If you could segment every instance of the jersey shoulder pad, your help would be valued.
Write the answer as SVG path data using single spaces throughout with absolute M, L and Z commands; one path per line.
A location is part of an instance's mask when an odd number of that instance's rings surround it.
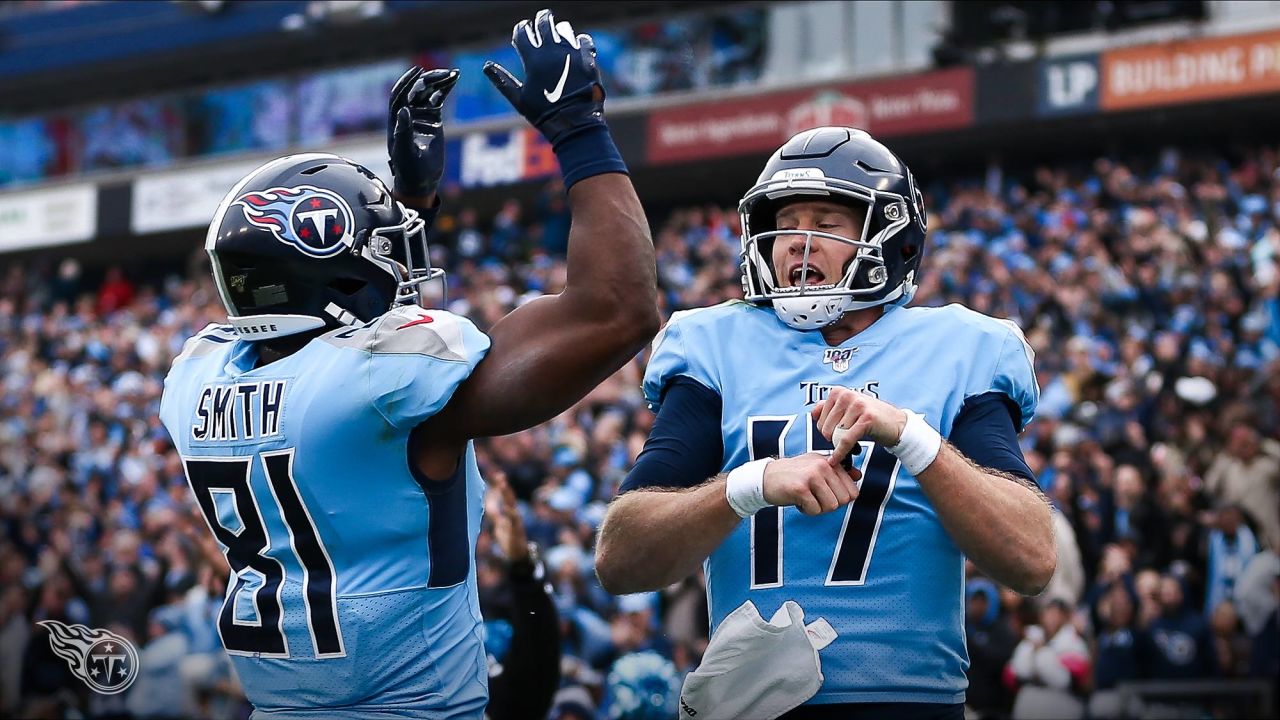
M 398 307 L 362 326 L 325 333 L 324 340 L 337 347 L 353 347 L 366 352 L 363 373 L 374 406 L 388 423 L 400 429 L 412 428 L 440 411 L 488 352 L 490 341 L 470 320 L 446 311 L 413 307 Z
M 373 355 L 418 355 L 438 360 L 473 363 L 487 352 L 490 340 L 469 319 L 443 310 L 405 306 L 395 308 L 364 325 L 330 331 L 320 338 L 331 345 L 361 349 Z
M 185 342 L 181 351 L 174 359 L 172 364 L 176 365 L 183 361 L 208 355 L 223 349 L 240 338 L 232 326 L 211 323 Z
M 660 405 L 662 395 L 668 383 L 677 376 L 686 376 L 716 392 L 720 392 L 719 374 L 710 353 L 720 336 L 719 328 L 726 322 L 739 322 L 746 312 L 753 310 L 754 306 L 739 300 L 732 300 L 718 305 L 675 312 L 654 339 L 643 382 L 643 391 L 650 408 L 656 412 Z
M 957 303 L 953 303 L 940 307 L 915 307 L 903 308 L 906 312 L 918 315 L 923 322 L 948 325 L 954 332 L 957 328 L 962 332 L 979 336 L 1003 337 L 1012 321 L 992 317 Z
M 992 317 L 957 304 L 938 309 L 947 325 L 954 328 L 958 325 L 964 328 L 967 338 L 959 340 L 958 345 L 972 353 L 974 357 L 986 359 L 967 391 L 967 396 L 993 391 L 1003 392 L 1018 405 L 1021 411 L 1020 431 L 1031 421 L 1038 403 L 1039 389 L 1035 373 L 1034 352 L 1018 324 L 1010 319 Z

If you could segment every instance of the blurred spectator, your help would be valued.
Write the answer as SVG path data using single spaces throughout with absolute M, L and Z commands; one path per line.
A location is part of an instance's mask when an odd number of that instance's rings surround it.
M 537 213 L 542 232 L 536 246 L 544 252 L 553 256 L 563 255 L 567 249 L 568 237 L 571 216 L 568 207 L 567 197 L 562 181 L 557 178 L 545 185 L 540 192 L 537 203 Z
M 966 707 L 982 718 L 1005 716 L 1009 710 L 1002 678 L 1005 668 L 1013 653 L 1017 640 L 1002 615 L 999 594 L 994 584 L 984 578 L 975 578 L 966 584 L 966 641 L 970 657 L 970 666 L 968 672 L 969 685 L 966 695 Z
M 52 302 L 69 304 L 74 303 L 81 291 L 82 274 L 80 264 L 75 258 L 64 258 L 59 265 L 57 273 L 50 283 L 50 298 Z
M 610 720 L 667 720 L 676 716 L 679 711 L 678 704 L 683 678 L 669 658 L 652 651 L 644 651 L 624 655 L 612 664 L 607 677 L 604 716 Z
M 1280 574 L 1280 555 L 1274 550 L 1266 550 L 1253 556 L 1246 564 L 1236 585 L 1235 592 L 1237 608 L 1246 632 L 1251 636 L 1257 635 L 1268 619 L 1280 605 L 1280 597 L 1273 591 L 1272 584 L 1273 579 Z
M 1010 661 L 1010 667 L 1018 685 L 1018 689 L 1011 716 L 1018 720 L 1031 720 L 1041 718 L 1084 718 L 1085 706 L 1081 698 L 1087 689 L 1089 673 L 1089 650 L 1071 621 L 1072 607 L 1062 599 L 1053 599 L 1041 611 L 1039 624 L 1028 626 Z
M 521 217 L 521 206 L 517 200 L 507 200 L 493 219 L 492 231 L 489 237 L 489 253 L 495 258 L 507 261 L 515 261 L 521 258 L 526 254 L 522 245 L 523 231 L 519 224 Z
M 133 301 L 135 290 L 133 285 L 125 277 L 122 269 L 118 266 L 114 266 L 108 269 L 98 293 L 97 311 L 101 315 L 108 314 L 124 308 Z
M 1225 449 L 1215 459 L 1205 476 L 1206 488 L 1214 497 L 1245 509 L 1269 547 L 1280 548 L 1280 518 L 1275 510 L 1280 504 L 1280 443 L 1271 438 L 1261 439 L 1257 428 L 1242 422 L 1231 428 Z
M 559 623 L 537 547 L 528 542 L 515 496 L 502 473 L 490 471 L 487 477 L 490 487 L 486 504 L 486 514 L 492 524 L 493 542 L 506 564 L 505 577 L 498 579 L 487 573 L 482 585 L 481 610 L 485 619 L 486 647 L 490 662 L 490 701 L 485 715 L 492 720 L 546 716 L 560 682 Z M 489 637 L 500 633 L 501 639 Z
M 1164 545 L 1164 518 L 1147 487 L 1137 466 L 1125 464 L 1116 469 L 1110 537 L 1112 541 L 1129 540 L 1138 551 L 1138 564 L 1144 566 L 1161 565 L 1166 551 Z
M 1244 633 L 1234 603 L 1229 600 L 1224 600 L 1215 607 L 1209 620 L 1214 646 L 1214 654 L 1218 664 L 1218 671 L 1222 677 L 1233 678 L 1242 678 L 1248 676 L 1250 661 L 1250 638 Z
M 1142 679 L 1147 673 L 1146 664 L 1150 641 L 1145 632 L 1136 624 L 1135 601 L 1130 589 L 1122 582 L 1113 582 L 1098 601 L 1096 613 L 1100 623 L 1097 635 L 1093 681 L 1094 692 L 1089 704 L 1089 716 L 1094 717 L 1122 717 L 1120 695 L 1115 689 L 1119 683 Z
M 1255 678 L 1270 679 L 1274 682 L 1273 690 L 1280 690 L 1280 609 L 1273 609 L 1265 623 L 1252 637 L 1249 675 Z M 1273 597 L 1277 600 L 1277 608 L 1280 608 L 1280 569 L 1271 577 L 1271 589 Z
M 1150 669 L 1152 678 L 1170 680 L 1216 677 L 1218 673 L 1217 659 L 1209 628 L 1202 615 L 1193 611 L 1185 601 L 1182 582 L 1172 574 L 1160 578 L 1159 593 L 1161 615 L 1152 622 L 1149 629 L 1154 647 Z
M 1205 611 L 1208 616 L 1216 613 L 1219 605 L 1234 598 L 1236 583 L 1249 559 L 1257 552 L 1257 544 L 1251 530 L 1242 523 L 1242 513 L 1237 505 L 1225 505 L 1214 515 L 1209 516 L 1215 525 L 1208 535 L 1208 571 Z

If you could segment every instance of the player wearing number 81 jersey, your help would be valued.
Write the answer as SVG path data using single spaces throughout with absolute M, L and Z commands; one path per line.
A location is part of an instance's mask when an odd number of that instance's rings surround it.
M 167 375 L 159 414 L 184 464 L 196 503 L 231 566 L 228 589 L 218 622 L 219 633 L 257 718 L 481 718 L 488 698 L 487 667 L 472 559 L 479 534 L 483 491 L 471 440 L 524 430 L 563 412 L 642 349 L 657 330 L 655 267 L 647 222 L 603 117 L 603 93 L 592 40 L 544 11 L 514 27 L 513 42 L 525 68 L 523 83 L 496 64 L 486 68 L 501 91 L 550 141 L 565 177 L 572 217 L 565 287 L 561 292 L 524 304 L 493 324 L 486 335 L 462 317 L 429 307 L 424 285 L 441 277 L 425 241 L 444 168 L 442 103 L 458 71 L 410 69 L 392 89 L 388 140 L 395 191 L 367 169 L 335 155 L 313 153 L 279 158 L 250 173 L 226 195 L 210 226 L 205 245 L 229 322 L 209 327 L 188 341 Z M 543 88 L 558 87 L 555 103 L 543 98 Z
M 602 526 L 596 568 L 607 589 L 629 593 L 673 583 L 705 559 L 712 629 L 749 599 L 766 619 L 788 600 L 830 623 L 838 637 L 820 653 L 823 684 L 795 717 L 842 717 L 912 715 L 869 703 L 919 703 L 925 717 L 959 717 L 968 662 L 963 631 L 963 551 L 994 576 L 1027 593 L 1046 584 L 1055 563 L 1048 510 L 1019 451 L 1016 436 L 1034 414 L 1037 396 L 1032 354 L 1017 326 L 958 306 L 905 308 L 914 290 L 925 236 L 924 205 L 910 173 L 897 157 L 861 130 L 831 127 L 801 133 L 777 151 L 742 204 L 744 282 L 747 300 L 675 314 L 655 342 L 644 380 L 644 394 L 658 414 L 651 435 Z M 837 462 L 856 441 L 860 449 L 848 471 Z M 851 435 L 831 458 L 838 427 Z M 909 425 L 904 408 L 921 416 Z

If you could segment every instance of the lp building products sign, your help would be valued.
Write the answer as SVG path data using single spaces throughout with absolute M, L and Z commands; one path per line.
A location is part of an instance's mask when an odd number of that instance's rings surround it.
M 921 133 L 965 127 L 973 124 L 974 75 L 971 68 L 958 68 L 934 73 L 748 97 L 740 99 L 686 105 L 651 113 L 648 124 L 648 160 L 654 164 L 672 163 L 774 149 L 790 136 L 805 129 L 825 125 L 846 125 L 864 129 L 878 137 Z
M 1102 106 L 1104 110 L 1118 110 L 1280 92 L 1280 30 L 1257 34 L 1176 42 L 1116 50 L 1103 54 Z

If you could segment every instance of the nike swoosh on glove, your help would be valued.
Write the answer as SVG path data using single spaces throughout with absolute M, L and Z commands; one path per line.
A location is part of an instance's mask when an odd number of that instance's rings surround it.
M 393 175 L 395 192 L 405 198 L 425 198 L 437 192 L 445 167 L 445 144 L 442 115 L 444 100 L 457 81 L 460 73 L 457 69 L 435 69 L 427 71 L 414 66 L 404 73 L 392 88 L 389 104 L 388 140 L 389 165 Z
M 549 9 L 538 12 L 533 21 L 523 20 L 514 27 L 511 45 L 516 49 L 524 70 L 524 82 L 519 81 L 504 67 L 491 61 L 485 62 L 484 73 L 498 90 L 530 123 L 544 134 L 553 146 L 584 128 L 604 125 L 603 104 L 605 93 L 596 59 L 595 44 L 588 34 L 576 34 L 568 21 L 557 22 Z

